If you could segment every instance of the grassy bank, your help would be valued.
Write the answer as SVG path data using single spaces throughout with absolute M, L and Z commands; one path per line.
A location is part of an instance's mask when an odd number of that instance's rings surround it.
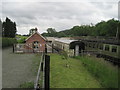
M 63 57 L 57 54 L 51 54 L 50 57 L 50 88 L 100 88 L 101 86 L 99 82 L 90 74 L 79 60 L 71 58 L 66 59 L 68 60 L 64 59 L 63 58 Z M 68 66 L 65 65 L 67 64 Z
M 103 87 L 108 88 L 118 88 L 118 68 L 113 66 L 109 63 L 100 58 L 98 58 L 91 56 L 77 56 L 79 57 L 75 57 L 75 58 L 80 60 L 88 71 L 92 73 L 91 74 L 95 76 L 100 82 Z

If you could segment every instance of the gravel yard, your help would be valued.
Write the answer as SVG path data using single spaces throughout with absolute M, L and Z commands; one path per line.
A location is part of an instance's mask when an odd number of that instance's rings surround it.
M 40 57 L 37 56 L 39 55 L 31 54 L 16 54 L 12 53 L 12 48 L 6 48 L 8 49 L 3 49 L 2 54 L 2 87 L 5 88 L 17 88 L 22 84 L 25 82 L 34 82 L 34 81 L 36 78 L 36 74 L 33 72 L 38 72 L 35 70 L 38 70 L 34 68 L 34 65 L 37 65 L 34 63 L 36 59 L 37 63 L 38 62 L 40 61 Z

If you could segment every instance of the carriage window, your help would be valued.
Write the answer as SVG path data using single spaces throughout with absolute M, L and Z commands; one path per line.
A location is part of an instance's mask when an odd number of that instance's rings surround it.
M 94 42 L 92 47 L 95 48 L 95 44 Z
M 103 45 L 101 44 L 99 45 L 99 49 L 103 50 L 101 49 L 103 49 Z
M 116 46 L 112 46 L 112 52 L 117 52 L 117 47 Z
M 89 47 L 91 47 L 91 43 L 89 43 Z
M 105 48 L 106 51 L 109 51 L 109 45 L 106 45 Z

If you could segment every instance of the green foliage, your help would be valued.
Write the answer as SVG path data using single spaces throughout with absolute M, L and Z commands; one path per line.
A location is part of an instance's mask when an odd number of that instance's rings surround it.
M 17 43 L 17 40 L 14 38 L 2 38 L 2 45 L 3 49 L 5 47 L 11 46 L 15 43 Z
M 34 88 L 34 82 L 26 82 L 22 84 L 18 87 L 23 88 Z
M 107 62 L 103 61 L 105 60 L 98 59 L 91 57 L 85 56 L 87 57 L 83 56 L 84 57 L 77 56 L 79 57 L 74 57 L 80 60 L 80 62 L 81 60 L 83 64 L 88 70 L 90 72 L 98 79 L 99 79 L 99 80 L 101 83 L 103 87 L 108 88 L 118 88 L 118 68 L 113 67 L 112 65 Z

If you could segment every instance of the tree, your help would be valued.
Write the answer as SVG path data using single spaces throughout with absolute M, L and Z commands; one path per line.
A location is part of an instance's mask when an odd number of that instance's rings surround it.
M 29 35 L 31 35 L 36 32 L 37 32 L 37 28 L 33 28 L 29 30 Z
M 0 38 L 2 35 L 2 22 L 0 18 Z
M 2 25 L 2 29 L 3 37 L 7 37 L 14 38 L 16 34 L 17 30 L 16 29 L 16 23 L 11 21 L 10 19 L 6 17 L 6 19 L 3 23 Z
M 118 25 L 116 35 L 117 40 L 119 40 L 120 42 L 120 22 L 118 22 Z
M 118 24 L 120 21 L 113 19 L 111 19 L 107 21 L 102 21 L 96 24 L 97 25 L 90 24 L 92 25 L 84 25 L 78 26 L 74 26 L 70 29 L 64 30 L 65 31 L 56 32 L 55 29 L 49 28 L 47 30 L 48 33 L 44 33 L 45 36 L 49 36 L 60 37 L 67 37 L 82 36 L 98 36 L 111 37 L 115 37 L 116 35 Z
M 48 36 L 52 37 L 56 37 L 57 35 L 57 31 L 56 30 L 52 28 L 48 28 L 47 30 L 48 34 Z

